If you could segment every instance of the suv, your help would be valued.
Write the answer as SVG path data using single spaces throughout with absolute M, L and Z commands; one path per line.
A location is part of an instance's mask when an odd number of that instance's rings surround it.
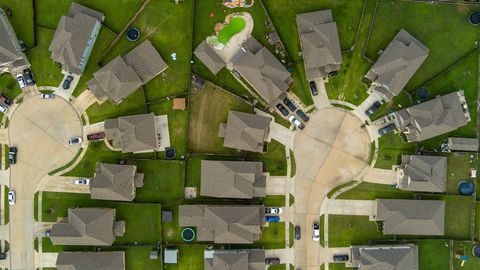
M 89 185 L 90 183 L 90 179 L 84 178 L 78 178 L 80 179 L 75 179 L 74 182 L 75 185 Z
M 379 136 L 382 136 L 395 129 L 396 128 L 395 124 L 391 123 L 393 124 L 390 124 L 378 130 L 378 132 Z
M 50 93 L 42 93 L 41 96 L 42 99 L 54 99 L 55 95 L 56 94 Z
M 10 205 L 15 205 L 16 200 L 15 191 L 12 190 L 8 192 L 8 201 Z
M 35 85 L 36 82 L 34 77 L 30 69 L 25 69 L 23 72 L 23 76 L 26 82 L 26 85 L 30 86 Z
M 278 222 L 280 221 L 280 217 L 278 216 L 265 216 L 265 221 L 268 222 Z
M 308 122 L 309 121 L 309 117 L 301 110 L 299 108 L 296 112 L 296 113 L 304 122 Z
M 316 85 L 314 81 L 310 81 L 309 85 L 310 87 L 311 92 L 313 96 L 317 96 L 318 95 L 318 91 Z
M 14 105 L 13 104 L 13 102 L 9 97 L 2 93 L 0 93 L 0 102 L 1 102 L 7 105 L 8 106 Z
M 289 113 L 287 109 L 281 104 L 280 103 L 276 105 L 276 108 L 283 114 L 281 115 L 288 116 L 289 114 Z
M 68 90 L 70 87 L 71 83 L 73 80 L 73 76 L 70 75 L 66 76 L 66 77 L 62 84 L 62 88 L 65 90 Z
M 312 239 L 315 241 L 319 241 L 320 239 L 320 233 L 319 224 L 317 223 L 313 223 L 312 226 Z
M 265 214 L 281 214 L 282 212 L 282 208 L 270 207 L 266 207 L 265 210 Z
M 8 110 L 8 109 L 7 105 L 0 103 L 0 112 L 3 113 L 7 112 Z
M 288 106 L 289 109 L 293 112 L 297 109 L 296 105 L 289 99 L 286 97 L 283 101 L 284 104 Z
M 68 140 L 68 142 L 69 145 L 77 144 L 81 144 L 83 141 L 84 140 L 80 137 L 75 137 Z
M 294 227 L 295 239 L 296 240 L 300 240 L 301 238 L 301 230 L 299 225 L 297 225 Z
M 10 147 L 8 154 L 8 156 L 9 164 L 11 165 L 15 164 L 17 160 L 16 155 L 17 157 L 17 148 L 15 147 Z
M 21 89 L 22 87 L 22 89 L 26 87 L 25 81 L 23 76 L 21 75 L 23 74 L 17 74 L 16 79 L 20 87 Z
M 343 262 L 348 261 L 349 258 L 348 255 L 334 255 L 333 257 L 333 261 L 336 262 Z
M 105 133 L 103 132 L 98 132 L 96 133 L 88 134 L 87 136 L 87 140 L 91 141 L 94 140 L 99 140 L 104 138 L 105 137 Z
M 297 127 L 301 130 L 303 130 L 305 126 L 298 120 L 293 116 L 290 116 L 289 119 L 290 123 L 291 122 Z
M 371 107 L 365 111 L 365 113 L 367 116 L 371 116 L 374 112 L 380 108 L 382 104 L 378 101 L 375 101 Z
M 265 264 L 268 265 L 275 265 L 280 264 L 280 259 L 276 257 L 271 257 L 273 258 L 265 258 Z

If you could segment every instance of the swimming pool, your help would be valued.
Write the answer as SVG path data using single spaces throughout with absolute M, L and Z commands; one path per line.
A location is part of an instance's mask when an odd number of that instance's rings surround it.
M 233 17 L 230 21 L 230 23 L 226 25 L 220 30 L 218 38 L 218 41 L 224 44 L 225 44 L 229 41 L 231 37 L 240 32 L 244 28 L 246 24 L 245 20 L 241 17 Z

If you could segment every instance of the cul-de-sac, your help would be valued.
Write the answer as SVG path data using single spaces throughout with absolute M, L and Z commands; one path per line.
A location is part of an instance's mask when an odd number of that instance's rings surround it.
M 480 0 L 40 0 L 0 0 L 0 270 L 407 270 L 480 270 L 480 195 L 476 194 L 479 176 L 480 88 Z

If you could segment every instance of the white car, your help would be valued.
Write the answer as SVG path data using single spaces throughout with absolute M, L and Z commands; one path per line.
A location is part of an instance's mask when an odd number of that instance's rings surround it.
M 90 179 L 84 178 L 81 178 L 74 180 L 74 183 L 77 185 L 89 185 L 90 183 Z
M 294 124 L 297 128 L 302 129 L 300 130 L 304 129 L 305 126 L 297 119 L 293 115 L 289 117 L 289 121 Z
M 68 142 L 69 145 L 77 144 L 81 144 L 83 141 L 84 140 L 80 137 L 75 137 L 68 140 Z
M 41 96 L 42 99 L 54 99 L 55 95 L 52 93 L 42 93 Z
M 24 78 L 22 74 L 18 74 L 16 77 L 16 79 L 20 87 L 21 88 L 25 88 L 26 86 L 26 84 Z
M 313 223 L 312 226 L 312 237 L 313 241 L 319 241 L 320 239 L 320 231 L 319 224 L 317 223 Z
M 282 208 L 272 207 L 266 207 L 265 209 L 265 213 L 268 214 L 281 214 L 282 212 Z
M 10 205 L 14 205 L 16 201 L 15 191 L 11 190 L 13 191 L 9 191 L 8 194 L 8 201 Z

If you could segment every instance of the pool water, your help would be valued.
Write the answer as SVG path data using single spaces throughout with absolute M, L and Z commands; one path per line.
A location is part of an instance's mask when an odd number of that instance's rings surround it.
M 460 194 L 463 195 L 472 195 L 474 191 L 474 184 L 470 181 L 461 181 L 458 185 L 458 189 Z
M 240 17 L 233 17 L 230 22 L 230 23 L 224 26 L 220 31 L 218 38 L 219 42 L 225 44 L 229 41 L 231 37 L 240 32 L 245 27 L 246 23 L 244 19 Z

